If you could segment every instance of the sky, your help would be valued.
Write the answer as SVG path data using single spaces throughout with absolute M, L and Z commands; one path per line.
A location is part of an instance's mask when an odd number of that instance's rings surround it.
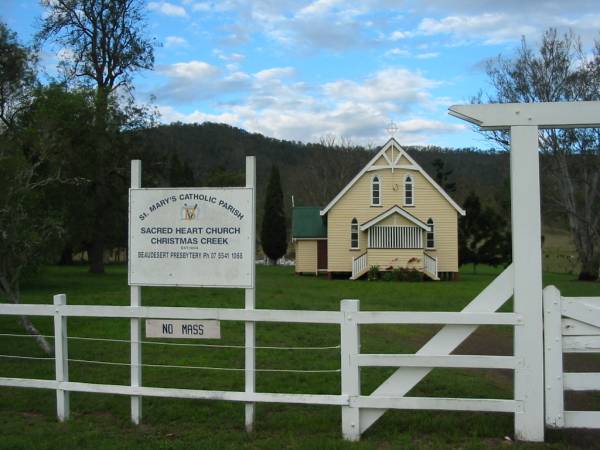
M 134 75 L 135 93 L 138 102 L 151 103 L 159 110 L 161 122 L 220 122 L 279 139 L 309 142 L 331 139 L 369 146 L 380 146 L 390 137 L 386 129 L 392 120 L 398 128 L 394 135 L 401 144 L 489 148 L 490 144 L 470 126 L 446 114 L 449 105 L 465 103 L 480 92 L 492 92 L 485 73 L 486 61 L 499 55 L 511 56 L 524 36 L 531 45 L 538 42 L 544 30 L 553 27 L 580 35 L 587 49 L 600 35 L 600 5 L 597 0 L 546 1 L 538 0 L 354 0 L 221 0 L 146 1 L 147 36 L 161 44 L 155 50 L 155 69 Z M 30 44 L 44 10 L 36 0 L 0 0 L 0 19 L 17 32 L 21 43 Z M 40 56 L 40 69 L 48 76 L 56 75 L 56 63 L 69 52 L 48 44 Z

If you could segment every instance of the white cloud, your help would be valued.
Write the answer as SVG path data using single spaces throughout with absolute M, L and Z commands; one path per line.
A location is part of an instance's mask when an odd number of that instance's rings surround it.
M 391 41 L 395 41 L 412 37 L 414 34 L 414 32 L 397 30 L 398 31 L 394 31 L 390 36 Z
M 340 0 L 317 0 L 300 9 L 298 13 L 299 16 L 308 15 L 322 15 L 330 11 L 334 7 L 338 5 L 343 2 Z
M 192 9 L 195 11 L 200 11 L 204 12 L 209 11 L 211 10 L 211 6 L 209 3 L 205 2 L 197 2 L 199 3 L 195 3 L 192 5 Z
M 487 44 L 494 44 L 502 42 L 520 39 L 521 36 L 536 35 L 536 27 L 530 24 L 530 21 L 524 22 L 516 22 L 513 17 L 506 14 L 498 13 L 485 13 L 480 15 L 466 16 L 448 16 L 441 19 L 426 18 L 422 19 L 418 26 L 418 34 L 429 36 L 439 34 L 450 34 L 459 39 L 468 39 L 478 41 L 482 41 Z
M 393 48 L 387 51 L 386 50 L 385 56 L 410 57 L 411 55 L 410 51 L 406 49 L 397 48 Z
M 333 98 L 345 99 L 355 102 L 402 102 L 403 108 L 414 103 L 428 104 L 431 97 L 428 90 L 440 85 L 440 82 L 428 79 L 421 75 L 403 68 L 391 68 L 381 70 L 370 76 L 360 83 L 348 80 L 341 80 L 323 85 L 325 92 Z
M 212 98 L 225 93 L 247 89 L 249 85 L 250 75 L 237 70 L 234 66 L 229 73 L 224 74 L 220 68 L 203 61 L 193 60 L 192 61 L 176 63 L 171 65 L 159 67 L 157 71 L 167 78 L 167 82 L 154 92 L 159 101 L 169 100 L 180 103 Z
M 438 52 L 427 52 L 425 53 L 421 53 L 416 55 L 416 58 L 419 59 L 431 59 L 436 58 L 441 54 Z
M 178 36 L 167 36 L 165 39 L 165 47 L 169 48 L 173 47 L 182 46 L 186 46 L 188 43 L 186 39 Z
M 239 122 L 239 118 L 237 115 L 228 113 L 218 114 L 212 114 L 203 112 L 196 110 L 188 114 L 182 113 L 169 106 L 160 106 L 160 112 L 162 121 L 166 123 L 178 122 L 193 123 L 201 123 L 206 121 L 210 122 L 225 123 L 233 124 Z
M 217 49 L 213 49 L 213 54 L 214 54 L 221 60 L 236 63 L 238 63 L 245 59 L 245 55 L 240 53 L 232 52 L 234 53 L 226 53 L 220 49 L 216 48 Z
M 321 137 L 330 134 L 347 137 L 354 142 L 364 144 L 379 144 L 386 139 L 385 126 L 392 117 L 398 122 L 400 141 L 406 144 L 425 144 L 431 141 L 432 136 L 458 132 L 464 130 L 464 126 L 447 123 L 429 118 L 432 110 L 438 109 L 448 100 L 435 97 L 431 91 L 438 86 L 439 82 L 403 68 L 390 68 L 378 71 L 361 80 L 339 80 L 314 86 L 295 80 L 295 70 L 290 67 L 272 67 L 257 72 L 251 76 L 243 72 L 225 74 L 206 64 L 197 61 L 193 63 L 181 63 L 162 71 L 171 78 L 166 89 L 160 89 L 157 94 L 163 121 L 200 122 L 204 121 L 223 122 L 272 137 L 318 143 Z M 188 113 L 179 112 L 170 101 L 192 96 L 208 101 L 207 106 L 212 112 L 203 112 L 200 108 Z M 233 85 L 245 87 L 243 91 L 237 91 L 241 98 L 225 103 L 216 103 L 222 93 Z M 195 94 L 200 90 L 212 93 L 213 97 L 199 97 Z M 181 87 L 185 85 L 190 92 L 173 91 L 173 85 Z M 161 96 L 161 92 L 177 95 Z
M 214 66 L 205 62 L 196 60 L 193 60 L 188 62 L 176 63 L 159 70 L 163 73 L 172 78 L 177 79 L 195 80 L 209 78 L 215 76 L 219 73 L 218 69 Z
M 151 2 L 148 4 L 148 8 L 153 11 L 156 11 L 169 16 L 179 17 L 183 17 L 187 16 L 185 8 L 179 5 L 167 2 Z
M 288 77 L 294 74 L 294 69 L 291 67 L 277 67 L 275 68 L 265 69 L 254 74 L 257 79 L 263 81 L 272 79 L 277 78 Z

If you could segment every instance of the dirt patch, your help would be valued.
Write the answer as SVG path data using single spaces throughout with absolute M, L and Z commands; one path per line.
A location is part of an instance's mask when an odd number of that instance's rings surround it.
M 474 355 L 484 355 L 509 356 L 513 354 L 513 335 L 511 331 L 483 326 L 479 326 L 477 330 L 456 349 L 455 354 Z
M 571 354 L 564 354 L 563 359 L 564 372 L 600 372 L 600 355 L 594 354 L 587 354 L 583 353 L 577 354 L 569 353 Z
M 580 429 L 572 429 L 568 430 L 547 430 L 546 441 L 549 444 L 557 442 L 568 443 L 570 448 L 595 449 L 600 448 L 600 430 Z

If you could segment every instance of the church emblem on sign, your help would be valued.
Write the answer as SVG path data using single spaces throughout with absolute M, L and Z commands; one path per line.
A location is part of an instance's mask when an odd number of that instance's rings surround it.
M 196 204 L 192 206 L 186 204 L 185 203 L 181 209 L 181 219 L 184 220 L 189 221 L 198 220 L 199 213 L 198 208 L 198 204 Z

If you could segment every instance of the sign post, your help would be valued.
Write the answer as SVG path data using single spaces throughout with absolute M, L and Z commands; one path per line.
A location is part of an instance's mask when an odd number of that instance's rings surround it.
M 256 241 L 255 235 L 256 231 L 256 224 L 254 210 L 256 202 L 256 178 L 255 157 L 249 155 L 246 159 L 246 188 L 252 189 L 252 200 L 253 210 L 251 228 L 252 232 L 251 249 L 251 253 L 253 256 L 253 262 L 251 266 L 253 286 L 245 289 L 245 309 L 250 310 L 255 309 L 255 289 L 254 285 L 255 277 L 255 266 L 254 262 Z M 250 393 L 255 393 L 255 322 L 245 322 L 245 392 Z M 253 427 L 255 411 L 255 407 L 254 403 L 247 403 L 245 406 L 245 425 L 247 432 L 253 431 Z
M 141 306 L 141 286 L 173 286 L 239 288 L 245 289 L 245 310 L 255 309 L 255 197 L 256 179 L 255 158 L 249 155 L 246 159 L 246 186 L 213 188 L 141 188 L 141 161 L 131 161 L 131 188 L 129 192 L 129 283 L 131 287 L 131 307 Z M 146 330 L 148 337 L 185 338 L 220 338 L 220 331 L 210 321 L 147 321 Z M 255 393 L 255 323 L 245 322 L 245 392 Z M 131 319 L 131 387 L 138 387 L 142 385 L 141 362 L 141 319 Z M 132 421 L 139 425 L 141 418 L 141 396 L 131 396 Z M 247 403 L 245 413 L 245 426 L 248 431 L 253 431 L 254 403 Z
M 130 374 L 132 387 L 139 387 L 142 383 L 142 369 L 141 365 L 142 361 L 141 326 L 141 321 L 138 317 L 130 319 L 130 347 L 131 359 Z M 142 396 L 131 396 L 131 414 L 132 422 L 137 425 L 140 423 L 142 414 Z M 136 189 L 141 188 L 141 173 L 142 169 L 140 160 L 134 160 L 131 164 L 131 188 Z M 131 307 L 138 307 L 142 305 L 141 286 L 137 285 L 130 285 L 130 303 Z M 131 258 L 131 247 L 129 247 L 128 260 Z M 129 206 L 131 212 L 131 202 Z M 131 228 L 129 232 L 131 237 Z

